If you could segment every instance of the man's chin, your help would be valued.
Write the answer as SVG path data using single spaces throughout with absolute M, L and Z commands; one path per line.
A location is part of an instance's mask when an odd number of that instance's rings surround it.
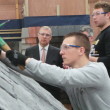
M 67 65 L 69 64 L 65 62 L 62 64 Z

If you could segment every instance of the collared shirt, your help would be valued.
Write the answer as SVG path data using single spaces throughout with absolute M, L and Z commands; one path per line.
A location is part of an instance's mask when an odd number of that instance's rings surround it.
M 42 48 L 45 48 L 45 58 L 46 58 L 49 45 L 49 43 L 47 46 L 43 47 L 39 44 L 39 48 L 40 58 L 41 60 L 42 52 Z

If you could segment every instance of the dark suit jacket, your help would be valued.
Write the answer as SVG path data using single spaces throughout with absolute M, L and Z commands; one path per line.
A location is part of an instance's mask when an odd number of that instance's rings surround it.
M 60 53 L 59 55 L 60 50 L 57 48 L 53 46 L 49 45 L 49 46 L 46 58 L 46 63 L 48 64 L 55 65 L 61 67 L 62 67 L 62 59 Z M 26 49 L 25 55 L 29 57 L 34 58 L 38 60 L 40 60 L 39 50 L 39 46 L 37 45 Z M 42 86 L 50 92 L 53 96 L 59 100 L 60 100 L 60 89 L 57 88 L 43 83 L 40 83 L 41 85 Z

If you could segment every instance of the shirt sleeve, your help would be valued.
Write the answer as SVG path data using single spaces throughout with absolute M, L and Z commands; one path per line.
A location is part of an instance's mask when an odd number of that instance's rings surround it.
M 1 47 L 7 43 L 0 37 L 0 47 Z
M 104 77 L 108 75 L 107 72 L 107 71 L 104 65 L 103 64 L 103 63 L 90 64 L 89 66 L 86 66 L 82 68 L 76 69 L 63 69 L 59 67 L 54 66 L 43 63 L 40 62 L 34 59 L 30 59 L 32 60 L 26 65 L 26 69 L 31 72 L 31 74 L 33 77 L 35 79 L 42 82 L 45 82 L 51 85 L 56 86 L 60 88 L 71 87 L 69 88 L 74 87 L 92 87 L 103 86 L 105 79 L 108 77 Z M 103 83 L 101 83 L 102 81 Z

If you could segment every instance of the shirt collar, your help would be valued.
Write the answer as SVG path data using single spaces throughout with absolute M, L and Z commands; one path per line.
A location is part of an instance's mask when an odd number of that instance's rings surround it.
M 47 52 L 49 45 L 49 44 L 48 45 L 44 47 Z M 42 50 L 43 47 L 39 44 L 37 45 L 39 45 L 39 49 Z

